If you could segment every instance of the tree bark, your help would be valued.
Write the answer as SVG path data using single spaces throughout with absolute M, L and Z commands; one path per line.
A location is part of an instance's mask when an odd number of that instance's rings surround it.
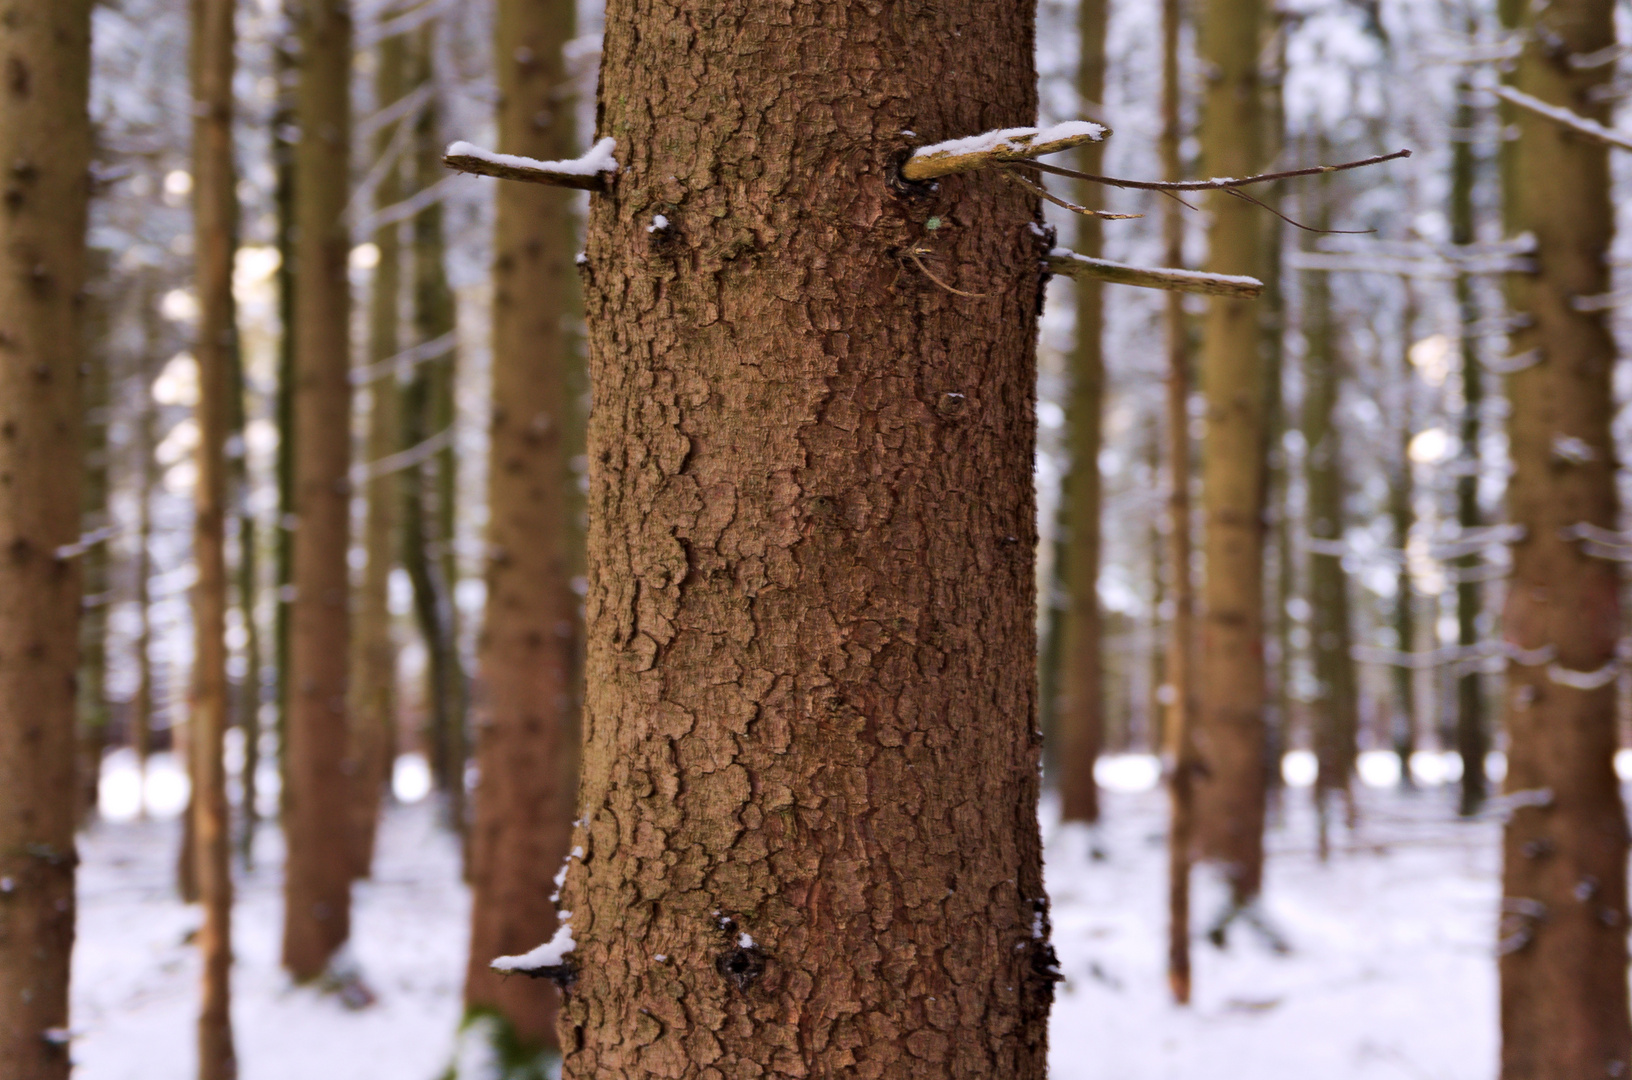
M 570 191 L 529 184 L 498 185 L 493 323 L 493 376 L 486 616 L 479 649 L 475 718 L 478 776 L 471 838 L 472 936 L 464 999 L 469 1014 L 492 1013 L 506 1024 L 515 1044 L 530 1051 L 559 1048 L 555 1030 L 558 995 L 545 981 L 502 977 L 487 966 L 493 958 L 527 951 L 557 926 L 553 877 L 569 852 L 576 791 L 581 626 L 578 597 L 570 589 L 575 538 L 570 456 L 579 450 L 571 436 L 582 430 L 571 388 L 573 369 L 582 365 L 572 319 L 580 309 L 575 259 L 575 198 Z M 499 150 L 546 161 L 570 158 L 575 140 L 574 101 L 559 92 L 567 77 L 562 48 L 576 33 L 573 0 L 500 0 L 494 54 L 500 58 Z
M 1193 682 L 1196 636 L 1194 579 L 1192 573 L 1191 451 L 1189 430 L 1190 360 L 1182 293 L 1166 293 L 1165 326 L 1167 337 L 1166 415 L 1169 483 L 1168 560 L 1172 569 L 1172 618 L 1166 655 L 1166 680 L 1171 689 L 1163 750 L 1166 759 L 1170 805 L 1168 921 L 1168 980 L 1175 1003 L 1188 1004 L 1192 989 L 1190 950 L 1190 880 L 1196 834 L 1194 816 L 1196 755 L 1193 747 L 1197 697 Z M 1163 0 L 1162 107 L 1161 157 L 1166 180 L 1182 179 L 1180 153 L 1181 95 L 1178 56 L 1182 19 L 1181 0 Z M 1170 200 L 1162 211 L 1166 265 L 1178 268 L 1183 266 L 1183 224 L 1180 205 Z
M 1068 415 L 1071 452 L 1063 497 L 1065 512 L 1064 583 L 1069 595 L 1061 673 L 1062 699 L 1059 721 L 1062 816 L 1065 821 L 1097 822 L 1100 811 L 1094 768 L 1104 737 L 1104 681 L 1101 608 L 1097 589 L 1101 555 L 1101 480 L 1098 461 L 1101 447 L 1105 374 L 1103 350 L 1103 283 L 1080 277 L 1076 282 L 1076 339 L 1072 357 L 1072 393 Z M 1078 92 L 1083 101 L 1098 104 L 1104 99 L 1108 0 L 1080 0 L 1078 19 L 1080 41 Z M 1082 255 L 1097 259 L 1103 252 L 1103 227 L 1099 219 L 1078 215 L 1074 248 Z M 1079 169 L 1094 175 L 1103 174 L 1104 142 L 1092 140 L 1078 148 Z M 1082 195 L 1092 197 L 1084 183 Z
M 1217 297 L 1209 301 L 1201 358 L 1201 380 L 1207 401 L 1206 439 L 1202 458 L 1205 568 L 1198 672 L 1198 752 L 1206 767 L 1198 774 L 1197 811 L 1202 852 L 1220 865 L 1231 884 L 1234 905 L 1244 905 L 1258 894 L 1262 880 L 1265 801 L 1263 599 L 1265 378 L 1256 311 L 1249 301 Z M 1197 39 L 1202 62 L 1208 70 L 1201 135 L 1203 170 L 1209 176 L 1246 176 L 1261 167 L 1261 98 L 1257 65 L 1264 22 L 1262 0 L 1205 0 Z M 1254 275 L 1261 273 L 1263 231 L 1256 207 L 1216 191 L 1210 197 L 1209 272 Z
M 366 490 L 367 505 L 363 541 L 366 563 L 357 595 L 352 663 L 351 759 L 354 779 L 354 877 L 367 877 L 372 862 L 382 797 L 390 778 L 394 747 L 397 659 L 389 600 L 390 577 L 396 562 L 398 509 L 403 478 L 393 473 L 369 477 Z M 382 364 L 401 350 L 402 255 L 400 223 L 392 223 L 376 231 L 373 239 L 379 253 L 370 300 L 369 344 L 371 365 Z M 369 407 L 365 461 L 377 462 L 402 449 L 401 395 L 396 371 L 384 371 L 368 383 Z M 377 53 L 376 107 L 384 109 L 404 98 L 407 82 L 407 43 L 400 34 L 382 40 Z M 383 209 L 404 198 L 400 168 L 392 166 L 385 171 L 376 190 L 375 205 Z M 400 122 L 383 126 L 375 138 L 374 153 L 381 159 L 390 152 Z
M 50 4 L 11 5 L 0 20 L 0 321 L 0 598 L 0 850 L 0 1074 L 10 1080 L 64 1080 L 69 1075 L 68 984 L 75 915 L 76 756 L 74 679 L 77 666 L 81 571 L 78 559 L 58 554 L 80 535 L 82 307 L 91 135 L 87 106 L 90 63 L 90 2 L 62 0 Z
M 204 916 L 198 939 L 203 968 L 198 1034 L 198 1075 L 201 1080 L 234 1080 L 237 1074 L 230 1008 L 232 883 L 230 827 L 224 761 L 224 737 L 229 715 L 226 636 L 228 581 L 225 552 L 228 475 L 226 444 L 232 417 L 233 366 L 236 349 L 233 284 L 237 203 L 233 147 L 235 0 L 193 0 L 194 225 L 199 319 L 194 351 L 199 373 L 197 477 L 194 548 L 198 577 L 194 593 L 195 664 L 193 709 L 190 724 L 196 876 Z
M 351 803 L 344 768 L 347 734 L 346 705 L 350 415 L 348 229 L 345 213 L 350 138 L 349 91 L 351 20 L 346 0 L 304 0 L 297 15 L 302 50 L 296 114 L 301 134 L 295 160 L 295 330 L 293 599 L 290 612 L 287 840 L 283 964 L 299 982 L 317 978 L 349 935 L 351 846 L 345 826 Z
M 832 3 L 793 10 L 755 1 L 697 22 L 683 8 L 615 0 L 607 9 L 598 134 L 615 138 L 622 169 L 609 193 L 592 196 L 585 271 L 592 386 L 586 724 L 577 846 L 563 893 L 576 943 L 561 1026 L 566 1078 L 757 1074 L 1041 1078 L 1054 975 L 1038 833 L 1032 462 L 1036 321 L 1044 247 L 1034 198 L 998 176 L 977 173 L 914 187 L 892 185 L 893 166 L 913 144 L 1035 122 L 1033 6 L 970 0 L 914 10 Z M 937 286 L 903 253 L 930 245 L 937 275 L 973 298 Z
M 1612 377 L 1617 351 L 1604 313 L 1576 311 L 1571 300 L 1611 290 L 1608 256 L 1615 231 L 1607 150 L 1538 117 L 1520 113 L 1505 199 L 1508 228 L 1536 236 L 1535 275 L 1510 277 L 1511 311 L 1533 320 L 1511 340 L 1512 350 L 1542 349 L 1542 362 L 1507 377 L 1508 432 L 1514 469 L 1508 492 L 1509 519 L 1525 531 L 1513 547 L 1513 565 L 1503 617 L 1504 639 L 1520 649 L 1550 649 L 1556 654 L 1549 664 L 1509 663 L 1503 711 L 1509 739 L 1506 791 L 1516 804 L 1505 828 L 1500 963 L 1503 1080 L 1549 1080 L 1625 1073 L 1632 1061 L 1627 975 L 1627 826 L 1614 764 L 1617 740 L 1613 673 L 1621 624 L 1617 564 L 1589 556 L 1566 530 L 1581 523 L 1609 530 L 1617 526 Z M 1558 0 L 1521 14 L 1524 46 L 1513 83 L 1519 90 L 1603 122 L 1611 110 L 1593 90 L 1612 78 L 1613 67 L 1572 68 L 1566 58 L 1610 48 L 1615 42 L 1612 0 Z

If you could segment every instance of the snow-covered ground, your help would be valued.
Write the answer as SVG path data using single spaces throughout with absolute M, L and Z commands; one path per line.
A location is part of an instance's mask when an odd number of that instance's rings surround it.
M 1065 977 L 1054 1009 L 1052 1063 L 1054 1080 L 1164 1080 L 1249 1075 L 1255 1080 L 1470 1080 L 1494 1075 L 1496 1046 L 1493 932 L 1498 895 L 1497 824 L 1454 821 L 1449 786 L 1402 795 L 1396 788 L 1361 788 L 1362 824 L 1354 836 L 1340 830 L 1330 864 L 1316 860 L 1305 791 L 1290 791 L 1286 819 L 1271 832 L 1267 912 L 1293 949 L 1277 957 L 1245 927 L 1235 929 L 1226 952 L 1196 941 L 1195 1005 L 1179 1010 L 1167 1000 L 1164 967 L 1164 799 L 1144 784 L 1155 775 L 1148 762 L 1122 761 L 1105 798 L 1104 859 L 1090 859 L 1087 832 L 1058 826 L 1044 806 L 1055 939 Z M 356 887 L 354 956 L 380 1001 L 368 1009 L 348 1012 L 335 997 L 290 988 L 278 967 L 280 905 L 275 832 L 266 830 L 256 871 L 239 879 L 235 1018 L 243 1080 L 435 1080 L 452 1053 L 467 936 L 467 896 L 458 881 L 456 852 L 426 803 L 393 807 L 386 817 L 376 878 Z M 74 970 L 74 1052 L 79 1080 L 183 1080 L 192 1075 L 197 956 L 185 942 L 199 915 L 176 900 L 172 885 L 178 823 L 160 819 L 101 823 L 83 839 L 79 938 Z M 1221 893 L 1204 879 L 1196 896 L 1198 927 L 1212 913 Z

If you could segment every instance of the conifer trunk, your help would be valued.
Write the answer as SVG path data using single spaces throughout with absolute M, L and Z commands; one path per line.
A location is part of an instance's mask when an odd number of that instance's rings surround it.
M 111 561 L 108 527 L 111 520 L 109 431 L 112 393 L 109 304 L 107 294 L 107 258 L 93 258 L 89 273 L 84 400 L 85 451 L 80 532 L 88 537 L 101 537 L 90 544 L 82 557 L 82 605 L 77 705 L 78 726 L 77 821 L 82 827 L 95 819 L 98 807 L 100 770 L 108 739 L 110 718 L 106 690 L 108 617 Z
M 257 526 L 251 503 L 252 485 L 248 470 L 247 424 L 249 388 L 245 377 L 242 347 L 234 347 L 231 358 L 232 367 L 229 391 L 232 413 L 230 441 L 237 441 L 237 454 L 229 456 L 231 499 L 236 505 L 238 559 L 235 589 L 246 636 L 243 653 L 245 664 L 238 705 L 238 722 L 243 738 L 243 760 L 241 776 L 241 813 L 238 843 L 240 857 L 246 869 L 253 865 L 253 848 L 259 825 L 258 788 L 264 674 L 261 631 L 257 613 L 259 587 Z
M 559 995 L 544 981 L 501 977 L 487 966 L 494 957 L 524 952 L 553 933 L 557 925 L 553 877 L 570 850 L 578 746 L 580 606 L 571 588 L 574 536 L 569 459 L 579 430 L 569 372 L 581 362 L 570 319 L 579 310 L 573 196 L 563 189 L 509 183 L 498 186 L 493 319 L 493 403 L 489 476 L 488 603 L 479 649 L 475 712 L 478 777 L 471 836 L 472 936 L 464 999 L 469 1013 L 497 1013 L 522 1048 L 558 1048 L 555 1025 Z M 576 30 L 573 0 L 500 0 L 494 55 L 500 58 L 499 150 L 549 161 L 573 156 L 574 99 L 559 92 L 567 77 L 562 50 Z
M 1390 509 L 1401 560 L 1397 574 L 1393 616 L 1396 648 L 1404 661 L 1415 652 L 1416 622 L 1414 586 L 1408 551 L 1414 520 L 1414 471 L 1409 446 L 1415 433 L 1414 404 L 1415 374 L 1410 355 L 1416 319 L 1416 304 L 1409 292 L 1411 285 L 1407 280 L 1408 299 L 1403 324 L 1401 362 L 1397 377 L 1400 381 L 1398 462 L 1390 492 Z M 1396 715 L 1393 744 L 1400 765 L 1402 786 L 1408 789 L 1415 785 L 1410 763 L 1416 747 L 1416 669 L 1408 663 L 1398 663 L 1392 669 Z
M 919 188 L 891 185 L 892 165 L 912 144 L 1036 121 L 1032 5 L 966 0 L 913 10 L 826 2 L 808 11 L 752 0 L 703 23 L 678 8 L 616 0 L 607 7 L 598 135 L 614 138 L 622 168 L 609 193 L 592 196 L 585 273 L 592 384 L 587 686 L 580 820 L 563 896 L 577 945 L 560 1027 L 567 1078 L 781 1074 L 1039 1080 L 1046 1070 L 1046 1024 L 1055 981 L 1037 823 L 1032 407 L 1041 238 L 1035 200 L 997 175 L 952 176 Z M 935 285 L 903 252 L 928 245 L 936 275 L 974 298 Z
M 69 1076 L 68 984 L 75 915 L 76 730 L 74 677 L 77 665 L 81 567 L 77 558 L 59 552 L 80 537 L 82 305 L 91 136 L 87 107 L 90 61 L 90 2 L 59 0 L 46 4 L 10 5 L 0 17 L 0 310 L 0 853 L 0 1075 L 10 1080 L 64 1080 Z
M 386 473 L 368 478 L 363 543 L 366 561 L 357 596 L 352 664 L 351 760 L 354 766 L 354 877 L 367 876 L 372 862 L 382 797 L 389 780 L 394 748 L 396 654 L 389 601 L 390 576 L 395 565 L 398 513 L 402 479 L 398 473 Z M 373 239 L 379 253 L 370 297 L 369 364 L 380 365 L 399 352 L 402 293 L 400 223 L 392 223 L 376 231 Z M 395 370 L 377 373 L 368 386 L 369 406 L 365 461 L 376 464 L 402 448 L 401 395 Z M 407 46 L 401 34 L 382 40 L 377 53 L 376 107 L 384 109 L 401 100 L 407 89 Z M 376 190 L 375 205 L 383 210 L 404 198 L 400 167 L 386 169 Z M 390 153 L 399 123 L 382 126 L 375 139 L 374 152 L 378 158 Z
M 1069 412 L 1071 451 L 1064 492 L 1066 535 L 1064 580 L 1069 593 L 1061 673 L 1062 699 L 1059 721 L 1062 815 L 1065 821 L 1097 822 L 1100 810 L 1094 768 L 1104 737 L 1104 682 L 1101 610 L 1097 588 L 1100 568 L 1102 485 L 1099 469 L 1105 377 L 1103 349 L 1103 285 L 1087 277 L 1076 280 L 1076 339 L 1072 357 L 1072 393 Z M 1080 39 L 1078 91 L 1082 101 L 1098 104 L 1104 99 L 1108 0 L 1080 0 L 1078 20 Z M 1103 229 L 1100 219 L 1078 216 L 1074 248 L 1082 255 L 1097 258 L 1103 254 Z M 1078 149 L 1079 169 L 1092 175 L 1103 174 L 1104 143 L 1091 141 Z M 1092 203 L 1099 193 L 1084 185 L 1078 201 Z
M 1235 905 L 1245 904 L 1258 894 L 1262 880 L 1265 807 L 1265 667 L 1263 645 L 1265 382 L 1257 313 L 1250 300 L 1212 298 L 1205 320 L 1200 376 L 1207 403 L 1206 439 L 1202 458 L 1205 568 L 1198 670 L 1198 751 L 1205 768 L 1198 774 L 1197 811 L 1203 854 L 1219 863 L 1231 885 Z M 1245 176 L 1261 166 L 1261 100 L 1257 67 L 1264 21 L 1262 0 L 1205 0 L 1197 44 L 1207 73 L 1200 148 L 1204 176 Z M 1259 275 L 1264 232 L 1255 207 L 1217 191 L 1210 196 L 1209 272 Z
M 190 722 L 196 879 L 204 916 L 198 939 L 203 967 L 198 1033 L 198 1073 L 200 1080 L 234 1080 L 237 1074 L 230 1009 L 232 883 L 230 874 L 231 838 L 224 763 L 224 737 L 229 715 L 226 634 L 228 579 L 225 553 L 228 486 L 227 437 L 233 414 L 235 332 L 233 274 L 237 205 L 233 147 L 235 0 L 193 0 L 194 225 L 199 322 L 194 352 L 199 372 L 197 478 L 193 553 L 198 575 L 194 596 L 195 659 L 193 708 Z
M 1605 313 L 1576 311 L 1572 298 L 1604 294 L 1612 288 L 1608 259 L 1615 223 L 1606 148 L 1571 135 L 1547 119 L 1521 113 L 1505 198 L 1508 229 L 1536 236 L 1535 275 L 1509 277 L 1512 312 L 1534 320 L 1510 342 L 1515 352 L 1539 347 L 1542 361 L 1507 377 L 1508 432 L 1514 469 L 1508 492 L 1508 518 L 1524 532 L 1513 548 L 1513 565 L 1503 616 L 1503 637 L 1518 649 L 1551 651 L 1549 663 L 1510 662 L 1503 711 L 1509 739 L 1505 791 L 1515 804 L 1505 829 L 1500 961 L 1503 1080 L 1557 1080 L 1626 1074 L 1632 1060 L 1627 974 L 1627 826 L 1614 764 L 1617 743 L 1614 670 L 1621 625 L 1618 564 L 1591 556 L 1569 530 L 1580 525 L 1613 530 L 1617 525 L 1612 375 L 1617 353 Z M 1607 124 L 1611 109 L 1593 90 L 1611 79 L 1613 66 L 1571 67 L 1567 57 L 1601 51 L 1615 44 L 1612 0 L 1555 0 L 1521 15 L 1524 46 L 1513 83 L 1524 92 Z
M 299 982 L 318 977 L 349 934 L 351 846 L 347 823 L 351 801 L 343 764 L 347 750 L 346 685 L 348 654 L 348 543 L 350 430 L 348 228 L 345 216 L 350 138 L 349 91 L 351 20 L 346 0 L 303 0 L 298 12 L 301 50 L 297 110 L 300 138 L 295 161 L 295 330 L 293 599 L 290 608 L 287 840 L 283 964 Z

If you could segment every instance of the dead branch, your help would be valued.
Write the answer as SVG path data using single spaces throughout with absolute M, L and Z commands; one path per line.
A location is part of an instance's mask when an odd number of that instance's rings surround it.
M 1563 107 L 1550 104 L 1509 86 L 1496 86 L 1491 89 L 1499 98 L 1553 122 L 1599 143 L 1623 150 L 1632 150 L 1632 136 L 1615 130 Z
M 1039 156 L 1060 152 L 1090 141 L 1100 141 L 1111 133 L 1102 125 L 1084 121 L 1061 123 L 1045 129 L 1025 128 L 1001 129 L 962 139 L 946 141 L 918 148 L 901 167 L 901 176 L 907 180 L 921 182 L 944 176 L 974 171 L 1000 164 L 1029 161 Z
M 456 171 L 505 179 L 594 191 L 605 191 L 609 178 L 618 168 L 613 156 L 615 142 L 608 138 L 600 140 L 584 157 L 562 161 L 542 161 L 487 151 L 466 142 L 456 142 L 450 146 L 443 160 L 445 166 Z
M 1237 178 L 1215 178 L 1207 180 L 1181 181 L 1143 181 L 1090 174 L 1034 161 L 1017 161 L 1016 164 L 1049 173 L 1114 187 L 1162 192 L 1185 191 L 1227 190 L 1253 185 L 1366 167 L 1412 156 L 1412 150 L 1403 149 L 1392 153 L 1333 165 L 1324 165 Z
M 1179 269 L 1142 267 L 1080 255 L 1067 249 L 1055 248 L 1047 256 L 1046 265 L 1049 272 L 1075 278 L 1085 278 L 1146 288 L 1248 299 L 1255 299 L 1262 293 L 1263 283 L 1257 279 L 1243 276 L 1213 274 Z

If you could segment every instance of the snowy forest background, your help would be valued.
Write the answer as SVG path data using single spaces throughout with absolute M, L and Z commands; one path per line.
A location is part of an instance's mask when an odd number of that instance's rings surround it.
M 1278 169 L 1412 148 L 1412 159 L 1284 189 L 1278 205 L 1288 216 L 1370 234 L 1320 236 L 1280 229 L 1282 405 L 1271 487 L 1272 703 L 1285 753 L 1274 796 L 1264 906 L 1271 933 L 1236 932 L 1224 949 L 1198 945 L 1195 1005 L 1171 1006 L 1163 973 L 1164 804 L 1158 761 L 1164 625 L 1163 294 L 1114 286 L 1107 295 L 1104 477 L 1105 745 L 1096 773 L 1104 798 L 1098 827 L 1065 826 L 1045 799 L 1046 868 L 1064 982 L 1052 1016 L 1052 1073 L 1063 1080 L 1213 1075 L 1224 1060 L 1257 1076 L 1462 1078 L 1493 1074 L 1497 1043 L 1493 952 L 1501 807 L 1464 806 L 1454 727 L 1458 678 L 1480 670 L 1487 703 L 1498 700 L 1501 655 L 1463 640 L 1456 584 L 1480 580 L 1479 641 L 1494 641 L 1506 548 L 1468 545 L 1457 502 L 1459 479 L 1476 477 L 1480 528 L 1500 528 L 1507 459 L 1499 379 L 1488 379 L 1470 447 L 1460 361 L 1463 334 L 1493 372 L 1506 356 L 1499 274 L 1472 273 L 1473 322 L 1458 303 L 1458 267 L 1449 260 L 1452 148 L 1473 147 L 1476 238 L 1495 267 L 1505 257 L 1494 162 L 1504 131 L 1491 93 L 1504 52 L 1493 11 L 1481 0 L 1281 0 L 1281 31 L 1262 63 L 1284 88 Z M 89 422 L 106 437 L 104 504 L 88 500 L 85 532 L 107 531 L 102 581 L 87 580 L 87 712 L 106 720 L 96 819 L 85 831 L 74 983 L 74 1055 L 85 1080 L 188 1076 L 197 964 L 186 938 L 197 922 L 174 880 L 188 782 L 180 762 L 190 664 L 196 369 L 187 350 L 194 317 L 187 10 L 165 0 L 116 0 L 95 9 L 93 291 L 110 381 Z M 468 914 L 444 787 L 475 779 L 440 760 L 427 685 L 427 631 L 407 569 L 392 574 L 400 744 L 373 877 L 358 883 L 352 958 L 372 1003 L 290 986 L 278 968 L 277 693 L 280 300 L 277 208 L 282 17 L 277 0 L 248 0 L 239 13 L 239 196 L 243 212 L 235 278 L 247 413 L 235 447 L 245 475 L 230 556 L 256 601 L 229 613 L 230 672 L 240 704 L 260 721 L 253 747 L 241 724 L 228 733 L 229 788 L 241 836 L 235 1016 L 244 1077 L 433 1077 L 456 1060 Z M 1315 770 L 1308 722 L 1319 686 L 1312 661 L 1306 442 L 1300 426 L 1310 279 L 1329 274 L 1333 348 L 1340 361 L 1341 564 L 1349 584 L 1360 721 L 1355 813 L 1322 859 L 1309 794 Z M 457 302 L 454 392 L 444 460 L 456 467 L 447 551 L 457 652 L 469 673 L 481 614 L 494 180 L 452 174 L 409 198 L 443 207 L 446 279 Z M 1113 127 L 1105 168 L 1115 176 L 1159 176 L 1160 4 L 1113 0 L 1104 108 L 1077 100 L 1075 4 L 1043 0 L 1038 38 L 1043 124 L 1092 115 Z M 488 2 L 358 2 L 354 173 L 364 194 L 374 173 L 372 47 L 386 35 L 435 26 L 433 76 L 414 100 L 435 119 L 436 138 L 492 145 L 491 14 Z M 1054 577 L 1074 324 L 1070 282 L 1053 281 L 1044 318 L 1038 383 L 1039 625 L 1046 645 L 1063 597 Z M 1157 198 L 1113 189 L 1107 207 L 1147 217 L 1105 224 L 1105 257 L 1149 266 L 1163 261 Z M 366 356 L 367 296 L 379 261 L 368 197 L 353 202 L 356 356 Z M 580 139 L 589 135 L 600 8 L 584 0 L 570 60 L 580 93 Z M 1182 44 L 1187 130 L 1195 128 L 1200 76 L 1188 30 Z M 1205 215 L 1187 214 L 1186 266 L 1205 262 Z M 1488 775 L 1499 785 L 1504 765 L 1491 703 Z M 1203 881 L 1198 926 L 1223 902 L 1223 886 Z M 1413 640 L 1399 635 L 1401 585 L 1412 589 Z M 1617 192 L 1632 193 L 1632 157 L 1615 156 Z M 1632 426 L 1617 412 L 1616 445 L 1632 457 Z M 1632 716 L 1632 681 L 1621 675 L 1622 727 Z M 1402 545 L 1397 512 L 1407 483 L 1410 530 Z M 1632 342 L 1623 304 L 1613 322 L 1623 349 Z M 1065 238 L 1076 227 L 1067 212 L 1046 208 Z M 1620 230 L 1616 275 L 1625 276 L 1627 231 Z M 1616 762 L 1632 778 L 1632 750 Z

